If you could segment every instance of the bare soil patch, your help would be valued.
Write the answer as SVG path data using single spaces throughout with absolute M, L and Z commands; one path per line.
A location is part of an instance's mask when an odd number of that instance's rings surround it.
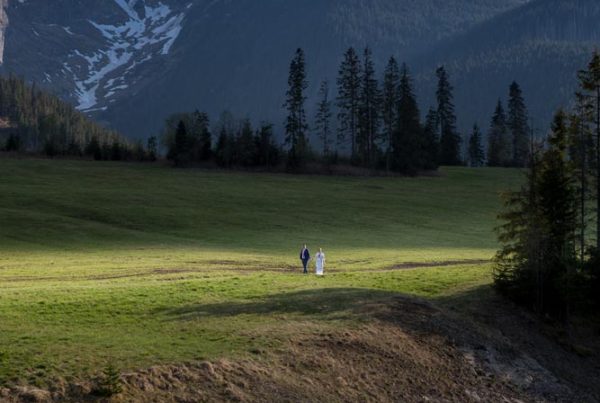
M 114 402 L 188 402 L 221 401 L 260 402 L 266 401 L 287 402 L 305 401 L 364 402 L 521 402 L 536 401 L 593 402 L 599 400 L 600 392 L 594 380 L 597 373 L 593 370 L 597 357 L 583 357 L 566 349 L 532 325 L 526 325 L 529 320 L 504 305 L 497 307 L 492 315 L 500 315 L 499 322 L 482 320 L 475 315 L 475 321 L 420 299 L 395 297 L 383 302 L 369 303 L 358 308 L 357 314 L 365 318 L 364 324 L 356 328 L 299 334 L 289 339 L 282 348 L 271 351 L 254 350 L 241 359 L 159 366 L 121 375 L 124 392 L 107 400 Z M 47 391 L 23 387 L 0 390 L 0 402 L 44 401 L 50 402 L 67 401 L 75 402 L 100 400 L 91 395 L 94 382 L 66 383 L 58 381 L 53 389 Z M 521 338 L 529 334 L 530 346 Z

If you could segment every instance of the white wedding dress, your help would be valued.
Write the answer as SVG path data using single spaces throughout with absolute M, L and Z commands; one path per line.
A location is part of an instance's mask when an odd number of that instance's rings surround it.
M 325 254 L 320 252 L 318 252 L 315 257 L 316 261 L 316 275 L 322 276 L 324 274 Z

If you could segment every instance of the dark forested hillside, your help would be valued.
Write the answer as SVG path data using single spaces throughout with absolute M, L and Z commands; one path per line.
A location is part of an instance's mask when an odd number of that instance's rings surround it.
M 76 155 L 82 155 L 86 146 L 93 142 L 99 146 L 105 144 L 112 147 L 114 143 L 125 144 L 124 140 L 114 133 L 93 122 L 82 113 L 78 111 L 70 104 L 33 86 L 28 86 L 22 79 L 11 76 L 7 78 L 0 78 L 0 147 L 10 151 L 19 151 L 44 152 L 49 155 L 63 154 Z
M 433 90 L 435 83 L 431 77 L 436 66 L 441 63 L 446 65 L 455 83 L 457 107 L 461 114 L 461 127 L 467 127 L 476 121 L 485 126 L 500 96 L 506 100 L 508 86 L 514 79 L 521 84 L 536 128 L 546 130 L 554 112 L 560 106 L 567 107 L 576 84 L 577 71 L 585 66 L 593 50 L 600 45 L 600 3 L 596 0 L 536 0 L 524 6 L 494 18 L 473 28 L 467 32 L 443 41 L 417 63 L 419 74 L 418 82 L 422 97 L 426 99 Z

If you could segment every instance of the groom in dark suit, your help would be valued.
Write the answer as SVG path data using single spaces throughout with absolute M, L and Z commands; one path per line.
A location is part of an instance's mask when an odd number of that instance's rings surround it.
M 308 274 L 308 269 L 307 271 L 308 265 L 309 260 L 310 262 L 310 253 L 308 249 L 306 243 L 301 250 L 300 253 L 300 258 L 302 262 L 304 270 L 303 274 Z

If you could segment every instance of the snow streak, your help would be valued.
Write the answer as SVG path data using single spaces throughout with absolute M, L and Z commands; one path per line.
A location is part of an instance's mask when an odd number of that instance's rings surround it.
M 141 0 L 114 0 L 126 15 L 127 20 L 123 24 L 114 25 L 100 24 L 93 21 L 89 21 L 101 34 L 107 42 L 106 48 L 101 49 L 90 55 L 85 55 L 76 50 L 69 56 L 75 61 L 83 59 L 85 72 L 84 78 L 75 81 L 76 91 L 78 102 L 78 109 L 89 112 L 107 107 L 98 107 L 100 94 L 104 94 L 102 100 L 106 101 L 120 91 L 127 89 L 129 85 L 127 75 L 136 67 L 151 60 L 154 56 L 168 55 L 171 48 L 181 31 L 185 13 L 174 13 L 170 7 L 160 2 L 155 6 L 137 6 Z

